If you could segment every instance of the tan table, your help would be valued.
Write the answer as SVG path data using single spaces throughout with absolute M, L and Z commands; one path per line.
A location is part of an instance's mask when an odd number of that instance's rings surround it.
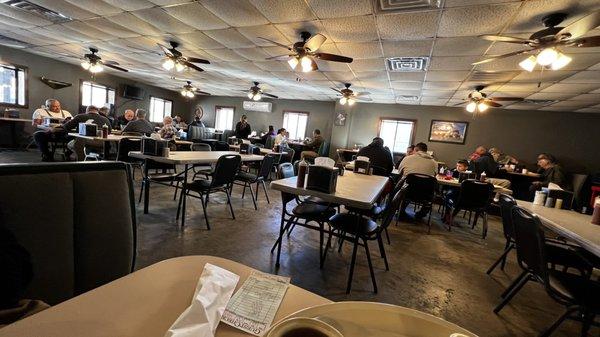
M 511 171 L 505 171 L 507 174 L 512 175 L 528 177 L 535 178 L 540 178 L 541 176 L 542 175 L 537 173 L 531 172 L 523 173 Z
M 451 180 L 447 180 L 443 178 L 442 178 L 438 175 L 436 178 L 439 185 L 442 185 L 456 187 L 460 187 L 461 183 L 455 178 Z M 494 191 L 495 193 L 499 193 L 512 194 L 512 190 L 504 188 L 500 186 L 496 185 L 494 185 Z
M 329 202 L 362 209 L 370 209 L 380 195 L 390 178 L 373 175 L 357 174 L 346 170 L 343 176 L 338 176 L 336 190 L 334 193 L 330 194 L 298 187 L 296 185 L 297 177 L 294 177 L 272 181 L 270 187 L 273 189 L 297 195 L 305 195 L 318 197 Z
M 554 232 L 563 236 L 578 244 L 585 249 L 596 256 L 600 257 L 600 225 L 591 224 L 591 216 L 568 210 L 558 209 L 541 206 L 525 201 L 517 200 L 518 205 L 538 215 L 543 225 Z
M 162 261 L 57 305 L 35 315 L 8 326 L 0 330 L 0 337 L 31 337 L 35 336 L 54 337 L 82 336 L 91 337 L 153 337 L 162 337 L 171 325 L 190 303 L 198 280 L 206 263 L 211 263 L 241 276 L 236 289 L 239 289 L 246 279 L 254 269 L 232 261 L 212 256 L 185 256 Z M 317 305 L 330 303 L 332 301 L 290 284 L 273 322 L 275 322 L 296 311 Z M 245 333 L 220 322 L 215 337 L 251 336 Z
M 9 123 L 10 125 L 11 139 L 11 145 L 13 149 L 17 149 L 19 146 L 19 141 L 17 136 L 16 125 L 18 123 L 32 123 L 32 119 L 15 118 L 5 117 L 0 117 L 0 122 L 5 123 Z
M 117 143 L 121 140 L 125 138 L 134 139 L 141 139 L 141 136 L 115 134 L 109 133 L 106 138 L 99 136 L 88 136 L 82 135 L 76 132 L 69 132 L 68 135 L 72 137 L 83 139 L 87 141 L 103 142 L 104 143 L 109 142 L 113 142 Z M 190 146 L 190 151 L 192 146 L 193 142 L 182 140 L 174 140 L 175 144 L 178 146 L 182 145 L 186 145 Z M 104 158 L 108 158 L 109 154 L 109 148 L 103 144 L 104 154 Z
M 265 148 L 260 148 L 260 152 L 262 155 L 273 154 L 287 154 L 287 152 L 275 152 L 271 149 Z M 240 147 L 240 145 L 229 145 L 230 149 L 234 149 L 233 150 L 239 151 Z

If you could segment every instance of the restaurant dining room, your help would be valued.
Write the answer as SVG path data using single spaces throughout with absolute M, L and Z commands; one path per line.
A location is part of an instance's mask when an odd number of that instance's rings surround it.
M 505 337 L 512 336 L 600 337 L 600 0 L 0 0 L 0 337 Z

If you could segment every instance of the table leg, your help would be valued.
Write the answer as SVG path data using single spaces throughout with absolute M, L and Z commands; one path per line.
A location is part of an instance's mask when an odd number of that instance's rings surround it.
M 187 195 L 185 194 L 187 181 L 188 175 L 188 164 L 185 164 L 184 168 L 184 172 L 183 189 L 181 193 L 183 193 L 182 209 L 182 213 L 181 226 L 183 228 L 185 224 L 186 212 L 186 203 Z
M 16 123 L 14 122 L 11 123 L 11 140 L 13 149 L 17 149 L 18 147 L 18 143 L 16 131 Z
M 145 159 L 144 168 L 144 176 L 143 180 L 144 182 L 144 214 L 148 214 L 149 203 L 150 189 L 150 181 L 148 177 L 148 159 Z
M 103 158 L 104 160 L 108 160 L 110 149 L 110 147 L 106 145 L 109 143 L 105 141 L 103 141 Z

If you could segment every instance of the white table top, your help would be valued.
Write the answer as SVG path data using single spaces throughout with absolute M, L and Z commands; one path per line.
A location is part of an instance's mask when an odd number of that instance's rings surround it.
M 294 177 L 272 181 L 270 185 L 271 188 L 277 190 L 297 195 L 306 195 L 319 197 L 326 201 L 338 204 L 364 209 L 369 209 L 374 204 L 390 178 L 373 175 L 356 174 L 352 172 L 346 171 L 343 176 L 338 176 L 337 181 L 336 191 L 332 194 L 296 187 L 297 177 Z
M 145 155 L 138 151 L 131 151 L 128 156 L 141 159 L 151 159 L 155 161 L 170 164 L 207 164 L 216 163 L 219 158 L 224 155 L 240 155 L 242 161 L 261 161 L 264 157 L 260 155 L 246 155 L 231 151 L 171 151 L 169 157 Z
M 88 140 L 100 141 L 111 142 L 117 142 L 124 138 L 141 139 L 141 136 L 130 135 L 114 134 L 108 134 L 107 138 L 100 137 L 96 136 L 86 136 L 75 132 L 71 132 L 67 135 L 74 137 L 80 138 Z M 194 142 L 184 140 L 176 139 L 175 143 L 179 145 L 190 145 Z
M 273 150 L 266 148 L 260 148 L 260 153 L 264 155 L 269 154 L 273 154 L 271 153 L 278 154 L 285 154 L 288 152 L 274 152 Z M 240 145 L 229 145 L 230 149 L 238 150 L 240 149 Z
M 1 329 L 0 337 L 8 337 L 43 336 L 48 337 L 66 337 L 70 336 L 103 337 L 115 336 L 126 337 L 162 337 L 174 321 L 190 304 L 196 285 L 206 263 L 211 263 L 241 276 L 236 288 L 238 290 L 254 269 L 230 260 L 208 256 L 187 256 L 162 261 L 133 273 Z M 290 284 L 273 322 L 275 322 L 296 311 L 316 305 L 331 303 L 331 301 L 298 287 Z M 221 322 L 216 331 L 215 337 L 251 336 L 243 332 Z
M 457 180 L 459 179 L 454 178 L 451 180 L 447 180 L 442 177 L 438 176 L 436 176 L 436 177 L 438 184 L 447 186 L 460 187 L 461 183 Z M 512 190 L 503 188 L 503 187 L 496 185 L 494 185 L 494 192 L 501 193 L 512 194 Z
M 588 251 L 599 257 L 600 257 L 600 225 L 591 224 L 591 216 L 573 211 L 560 209 L 550 208 L 532 204 L 534 203 L 517 200 L 518 205 L 538 215 L 543 225 L 555 232 L 575 242 Z
M 533 178 L 538 178 L 542 175 L 534 172 L 529 172 L 525 173 L 510 171 L 505 171 L 507 174 L 519 176 L 525 176 Z
M 20 122 L 27 122 L 31 123 L 32 121 L 32 119 L 16 118 L 4 117 L 0 117 L 0 121 Z

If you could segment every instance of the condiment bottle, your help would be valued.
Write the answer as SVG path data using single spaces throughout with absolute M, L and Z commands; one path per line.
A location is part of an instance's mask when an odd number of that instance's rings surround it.
M 481 182 L 485 182 L 486 180 L 487 175 L 485 171 L 483 171 L 480 176 L 480 180 Z
M 108 136 L 108 127 L 105 123 L 102 127 L 102 138 L 107 138 Z
M 600 225 L 600 197 L 595 198 L 594 207 L 592 218 L 592 224 Z
M 305 183 L 305 179 L 308 168 L 308 164 L 304 159 L 299 163 L 298 172 L 297 183 L 297 187 L 305 188 L 304 187 Z

